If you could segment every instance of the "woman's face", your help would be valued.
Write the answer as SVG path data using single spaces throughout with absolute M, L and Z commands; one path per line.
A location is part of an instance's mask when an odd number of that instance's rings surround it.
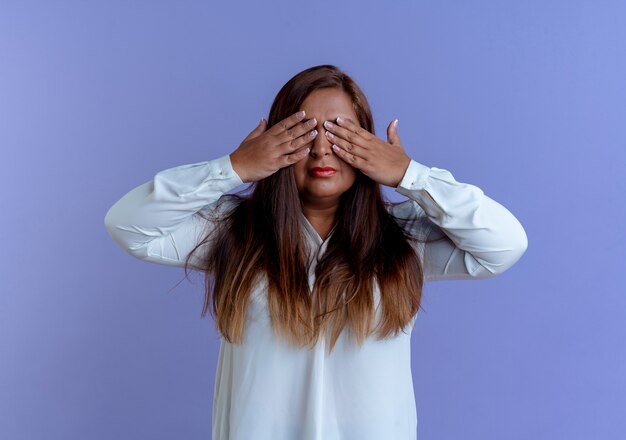
M 334 152 L 331 147 L 333 143 L 326 137 L 323 124 L 327 119 L 334 123 L 337 116 L 358 120 L 350 98 L 344 91 L 338 88 L 325 88 L 315 90 L 308 95 L 298 110 L 304 110 L 306 114 L 305 119 L 312 119 L 316 117 L 318 134 L 310 146 L 311 150 L 308 156 L 293 165 L 296 184 L 304 204 L 309 206 L 326 207 L 337 204 L 340 196 L 352 186 L 356 179 L 356 169 L 342 160 Z M 334 173 L 320 174 L 312 170 L 317 167 L 332 167 L 335 171 Z

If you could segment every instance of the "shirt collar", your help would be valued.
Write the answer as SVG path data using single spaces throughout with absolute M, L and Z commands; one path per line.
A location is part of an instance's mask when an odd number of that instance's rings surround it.
M 301 213 L 301 216 L 305 230 L 309 236 L 318 247 L 323 247 L 325 248 L 329 240 L 333 234 L 336 228 L 336 224 L 332 229 L 324 241 L 319 234 L 312 225 L 303 213 Z

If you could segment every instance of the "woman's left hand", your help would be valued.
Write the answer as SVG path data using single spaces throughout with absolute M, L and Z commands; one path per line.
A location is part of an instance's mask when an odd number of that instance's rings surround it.
M 388 126 L 387 133 L 388 142 L 384 141 L 361 127 L 349 118 L 343 118 L 337 117 L 337 125 L 327 120 L 324 124 L 327 139 L 334 144 L 333 151 L 343 160 L 350 165 L 360 170 L 366 175 L 378 183 L 392 187 L 397 187 L 401 181 L 410 163 L 410 158 L 405 152 L 400 140 L 393 122 Z

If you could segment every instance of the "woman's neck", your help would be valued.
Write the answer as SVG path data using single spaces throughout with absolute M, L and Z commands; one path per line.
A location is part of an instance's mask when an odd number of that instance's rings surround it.
M 337 205 L 327 206 L 314 206 L 314 207 L 303 205 L 303 211 L 304 215 L 323 240 L 325 240 L 333 228 L 335 221 L 335 214 L 337 209 Z

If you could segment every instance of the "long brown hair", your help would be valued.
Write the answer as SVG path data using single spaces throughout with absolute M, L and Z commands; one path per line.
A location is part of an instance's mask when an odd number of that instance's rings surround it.
M 330 351 L 345 326 L 355 335 L 359 345 L 377 329 L 372 327 L 375 320 L 373 283 L 378 281 L 380 288 L 381 319 L 378 327 L 378 338 L 382 339 L 405 329 L 420 307 L 423 282 L 422 262 L 410 242 L 417 239 L 409 236 L 385 208 L 392 203 L 384 200 L 379 184 L 357 170 L 355 183 L 341 197 L 335 216 L 335 228 L 327 244 L 326 251 L 317 263 L 312 292 L 309 286 L 307 261 L 310 256 L 303 231 L 302 207 L 293 172 L 292 165 L 250 185 L 250 195 L 232 194 L 224 195 L 220 201 L 234 200 L 233 208 L 220 218 L 213 218 L 209 232 L 186 258 L 185 273 L 192 253 L 210 241 L 207 253 L 201 259 L 206 277 L 206 292 L 202 315 L 206 315 L 210 302 L 217 329 L 227 341 L 241 343 L 243 339 L 248 303 L 252 289 L 259 281 L 259 276 L 265 275 L 267 282 L 267 303 L 275 334 L 301 346 L 313 346 L 330 327 L 332 332 Z M 367 99 L 353 79 L 333 65 L 318 65 L 298 73 L 281 88 L 272 104 L 268 120 L 268 128 L 296 112 L 309 93 L 319 88 L 338 88 L 350 95 L 359 125 L 374 135 L 373 119 Z

